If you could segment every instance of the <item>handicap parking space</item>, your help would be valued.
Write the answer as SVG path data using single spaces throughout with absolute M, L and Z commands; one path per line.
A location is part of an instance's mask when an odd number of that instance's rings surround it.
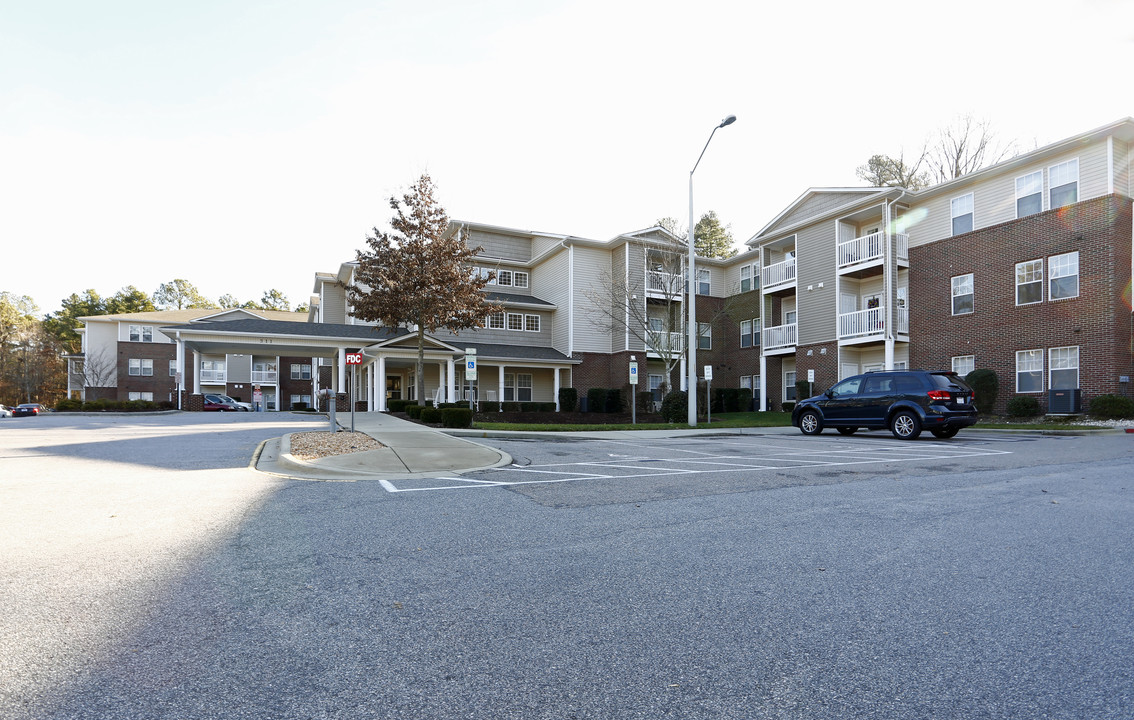
M 537 441 L 507 440 L 495 443 L 516 459 L 512 465 L 467 474 L 405 480 L 382 480 L 383 486 L 391 493 L 475 489 L 509 486 L 596 481 L 626 481 L 665 478 L 695 482 L 699 478 L 728 475 L 750 478 L 755 482 L 773 473 L 806 473 L 821 468 L 827 471 L 845 468 L 849 471 L 872 465 L 903 464 L 913 467 L 927 463 L 936 466 L 963 458 L 1011 454 L 1009 450 L 987 441 L 899 441 L 876 436 L 836 437 L 798 437 L 786 435 L 698 437 L 699 436 L 652 439 L 580 440 L 573 443 L 557 443 L 549 458 L 546 444 Z

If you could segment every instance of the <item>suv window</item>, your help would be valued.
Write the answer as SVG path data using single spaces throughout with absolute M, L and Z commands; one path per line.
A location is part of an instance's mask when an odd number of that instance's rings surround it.
M 918 377 L 913 375 L 901 375 L 895 377 L 896 389 L 902 392 L 916 392 L 923 389 L 924 386 Z
M 861 375 L 843 380 L 830 389 L 830 391 L 833 397 L 852 395 L 858 394 L 862 379 Z
M 943 373 L 931 373 L 929 376 L 935 387 L 943 389 L 958 389 L 971 392 L 972 388 L 958 375 Z
M 872 393 L 889 392 L 891 389 L 891 376 L 887 375 L 873 375 L 866 378 L 865 385 L 863 389 L 863 393 Z

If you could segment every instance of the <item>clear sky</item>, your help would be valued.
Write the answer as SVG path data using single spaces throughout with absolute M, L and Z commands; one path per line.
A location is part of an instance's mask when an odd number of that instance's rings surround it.
M 926 136 L 963 113 L 990 120 L 1000 138 L 1035 147 L 1133 115 L 1134 3 L 1129 0 L 894 2 L 764 2 L 580 0 L 377 1 L 349 0 L 197 0 L 183 4 L 143 0 L 13 0 L 0 5 L 0 289 L 32 297 L 44 312 L 57 311 L 61 298 L 91 287 L 106 296 L 131 283 L 151 294 L 161 282 L 184 277 L 214 300 L 227 292 L 247 301 L 277 287 L 296 305 L 308 299 L 315 271 L 334 271 L 360 248 L 370 227 L 389 227 L 388 198 L 428 171 L 451 218 L 600 239 L 651 225 L 665 215 L 687 222 L 689 172 L 714 126 L 731 113 L 738 122 L 717 132 L 695 175 L 696 215 L 713 208 L 742 243 L 809 187 L 861 185 L 853 171 L 872 154 L 918 151 Z

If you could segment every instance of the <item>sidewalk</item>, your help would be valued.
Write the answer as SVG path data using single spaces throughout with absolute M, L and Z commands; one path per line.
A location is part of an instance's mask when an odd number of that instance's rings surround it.
M 300 460 L 290 454 L 290 436 L 268 441 L 260 449 L 253 461 L 254 468 L 267 473 L 308 479 L 337 481 L 402 479 L 468 472 L 506 465 L 512 462 L 511 456 L 497 449 L 382 413 L 355 413 L 354 429 L 372 437 L 386 447 L 380 449 L 327 457 L 314 460 Z M 350 413 L 338 413 L 337 420 L 340 428 L 350 430 L 351 418 Z

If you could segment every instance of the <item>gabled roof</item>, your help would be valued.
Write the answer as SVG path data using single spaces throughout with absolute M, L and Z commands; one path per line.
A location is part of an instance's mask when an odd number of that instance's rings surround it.
M 209 308 L 196 308 L 194 309 L 180 309 L 104 315 L 85 316 L 78 318 L 84 322 L 97 321 L 132 321 L 170 324 L 194 322 L 222 318 L 226 316 L 256 318 L 267 320 L 279 320 L 283 321 L 306 317 L 305 313 L 238 308 L 227 309 Z
M 890 194 L 901 192 L 902 188 L 882 187 L 842 187 L 828 188 L 814 187 L 807 190 L 746 242 L 750 247 L 760 240 L 770 235 L 787 230 L 801 223 L 826 214 L 836 209 L 841 209 L 867 201 L 878 200 Z

